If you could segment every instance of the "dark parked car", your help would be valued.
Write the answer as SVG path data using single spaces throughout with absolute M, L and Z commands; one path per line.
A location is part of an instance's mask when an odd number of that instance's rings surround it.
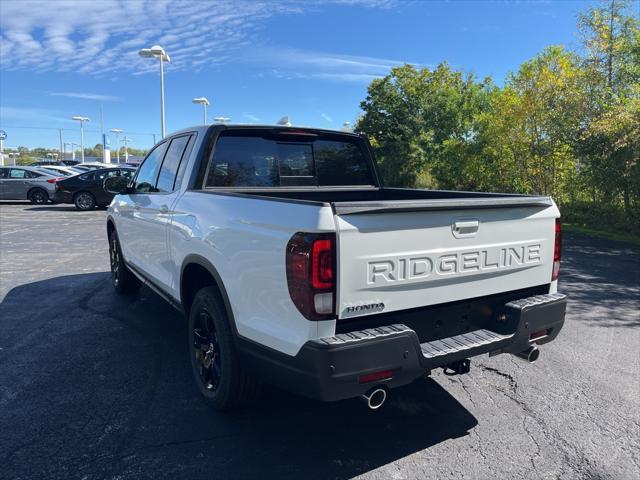
M 56 190 L 54 196 L 54 201 L 58 203 L 70 203 L 74 204 L 78 210 L 91 210 L 97 206 L 102 207 L 107 206 L 115 195 L 106 191 L 103 185 L 106 178 L 121 176 L 128 180 L 132 178 L 136 170 L 128 167 L 119 167 L 94 170 L 58 181 L 56 184 Z

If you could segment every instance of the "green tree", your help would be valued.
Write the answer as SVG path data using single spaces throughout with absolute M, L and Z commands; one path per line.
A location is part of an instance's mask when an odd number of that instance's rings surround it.
M 577 57 L 560 47 L 549 47 L 536 57 L 522 64 L 517 72 L 509 75 L 504 88 L 493 97 L 489 108 L 479 116 L 480 132 L 478 138 L 485 168 L 482 173 L 490 182 L 483 182 L 483 186 L 513 191 L 551 195 L 562 201 L 567 198 L 576 169 L 574 146 L 579 134 L 583 110 L 582 74 Z
M 637 165 L 638 155 L 637 144 L 629 140 L 628 132 L 637 132 L 638 102 L 640 98 L 640 23 L 631 10 L 636 4 L 621 0 L 607 0 L 579 17 L 579 26 L 585 52 L 583 66 L 586 73 L 584 94 L 590 108 L 584 118 L 582 137 L 578 145 L 581 163 L 581 170 L 584 183 L 589 186 L 591 201 L 613 206 L 621 202 L 627 217 L 639 231 L 637 205 L 638 186 Z
M 376 151 L 385 184 L 397 186 L 411 186 L 434 187 L 448 183 L 459 166 L 455 160 L 465 159 L 467 144 L 472 141 L 474 133 L 473 122 L 476 113 L 480 111 L 489 91 L 492 87 L 490 81 L 476 82 L 474 77 L 452 69 L 445 63 L 432 70 L 427 68 L 417 69 L 410 65 L 395 68 L 386 77 L 373 80 L 368 89 L 367 98 L 360 104 L 364 114 L 357 123 L 356 131 L 368 135 Z
M 628 93 L 632 86 L 640 81 L 640 34 L 638 18 L 634 17 L 631 8 L 637 8 L 637 3 L 626 0 L 601 0 L 600 6 L 588 9 L 586 13 L 578 15 L 578 26 L 585 52 L 584 61 L 585 68 L 589 70 L 592 89 L 589 93 L 598 95 L 596 100 L 600 102 Z

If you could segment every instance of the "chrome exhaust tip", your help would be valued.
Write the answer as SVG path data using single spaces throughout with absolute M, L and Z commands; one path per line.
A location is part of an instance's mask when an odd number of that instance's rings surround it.
M 365 403 L 369 409 L 374 410 L 379 409 L 385 403 L 387 396 L 387 391 L 383 388 L 377 387 L 372 389 L 367 393 L 360 397 Z
M 529 348 L 521 352 L 515 354 L 516 356 L 525 360 L 531 363 L 537 361 L 540 355 L 540 350 L 534 346 L 530 346 Z

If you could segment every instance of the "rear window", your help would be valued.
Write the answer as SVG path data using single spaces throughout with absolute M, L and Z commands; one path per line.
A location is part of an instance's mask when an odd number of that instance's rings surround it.
M 217 141 L 214 154 L 207 178 L 206 187 L 268 187 L 291 186 L 367 186 L 373 184 L 368 164 L 360 145 L 339 135 L 299 135 L 285 134 L 232 132 L 222 132 Z

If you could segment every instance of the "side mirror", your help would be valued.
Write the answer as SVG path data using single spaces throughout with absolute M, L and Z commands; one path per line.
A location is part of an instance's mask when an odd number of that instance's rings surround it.
M 128 180 L 124 177 L 120 176 L 116 176 L 105 179 L 103 186 L 105 190 L 109 193 L 116 194 L 124 194 L 128 193 Z

